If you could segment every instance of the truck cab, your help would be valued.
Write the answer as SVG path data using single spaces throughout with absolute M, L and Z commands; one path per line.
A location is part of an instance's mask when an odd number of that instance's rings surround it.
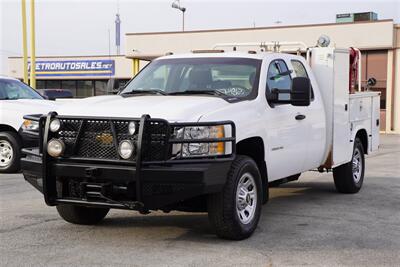
M 238 240 L 249 237 L 257 226 L 263 203 L 267 202 L 269 185 L 295 180 L 304 172 L 315 169 L 333 171 L 335 185 L 339 192 L 356 194 L 362 187 L 365 166 L 364 155 L 377 149 L 379 128 L 378 92 L 350 94 L 349 87 L 351 83 L 349 49 L 319 47 L 307 49 L 307 58 L 291 53 L 277 52 L 275 43 L 274 50 L 265 52 L 243 51 L 226 52 L 222 50 L 195 51 L 189 54 L 169 55 L 154 60 L 132 79 L 118 95 L 94 97 L 61 106 L 52 112 L 40 116 L 28 115 L 24 119 L 38 121 L 40 146 L 24 150 L 23 168 L 25 179 L 44 194 L 46 204 L 57 207 L 58 212 L 66 221 L 79 224 L 94 224 L 103 219 L 110 208 L 137 210 L 144 214 L 154 210 L 207 211 L 219 237 Z M 269 48 L 268 44 L 262 43 L 260 47 Z

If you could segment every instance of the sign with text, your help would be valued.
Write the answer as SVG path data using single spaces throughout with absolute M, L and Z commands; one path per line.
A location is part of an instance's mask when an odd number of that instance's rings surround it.
M 53 76 L 110 76 L 114 75 L 115 71 L 115 60 L 66 60 L 64 61 L 36 61 L 36 76 L 40 77 Z M 28 72 L 30 72 L 30 62 L 28 65 Z

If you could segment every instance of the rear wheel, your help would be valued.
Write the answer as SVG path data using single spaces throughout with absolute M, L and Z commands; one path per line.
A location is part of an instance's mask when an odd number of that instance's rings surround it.
M 333 169 L 333 174 L 335 186 L 338 192 L 343 193 L 357 193 L 361 189 L 363 182 L 364 177 L 365 165 L 364 151 L 363 146 L 359 138 L 356 138 L 354 144 L 353 153 L 351 161 L 345 164 L 339 166 Z
M 250 157 L 238 155 L 232 164 L 231 169 L 228 175 L 226 184 L 222 192 L 208 196 L 208 213 L 211 224 L 215 227 L 216 233 L 219 237 L 235 240 L 241 240 L 250 236 L 256 228 L 260 217 L 263 196 L 262 195 L 262 185 L 260 173 L 255 162 Z
M 56 206 L 59 215 L 66 221 L 75 224 L 87 225 L 91 225 L 99 223 L 107 214 L 110 210 L 107 208 L 94 208 L 81 206 L 69 205 L 63 205 L 65 204 Z
M 20 151 L 21 147 L 19 137 L 16 133 L 12 132 L 0 132 L 0 173 L 4 173 L 15 172 L 20 169 L 20 159 L 21 153 Z

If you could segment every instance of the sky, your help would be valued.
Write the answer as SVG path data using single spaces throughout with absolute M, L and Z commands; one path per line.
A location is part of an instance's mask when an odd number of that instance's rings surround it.
M 115 15 L 118 9 L 122 20 L 121 29 L 121 53 L 124 53 L 124 33 L 163 31 L 180 31 L 182 26 L 182 13 L 178 10 L 171 8 L 172 0 L 78 0 L 35 0 L 36 20 L 36 55 L 107 55 L 116 53 L 115 42 Z M 226 28 L 259 27 L 277 25 L 278 20 L 280 26 L 285 25 L 328 23 L 335 22 L 335 15 L 339 13 L 347 13 L 373 11 L 378 13 L 378 19 L 393 19 L 396 23 L 400 23 L 400 0 L 322 0 L 318 1 L 256 0 L 229 1 L 225 0 L 204 1 L 196 0 L 181 0 L 181 5 L 187 8 L 185 15 L 185 30 L 217 29 Z M 7 57 L 12 56 L 22 56 L 22 48 L 21 0 L 0 0 L 0 74 L 7 74 Z M 30 0 L 27 0 L 28 34 L 29 26 Z

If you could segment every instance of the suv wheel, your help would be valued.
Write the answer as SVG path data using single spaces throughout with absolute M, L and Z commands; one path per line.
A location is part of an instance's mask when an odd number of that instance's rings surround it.
M 99 223 L 107 214 L 110 210 L 107 208 L 95 208 L 73 205 L 64 204 L 56 206 L 59 215 L 66 221 L 75 224 L 87 225 L 91 225 Z
M 364 177 L 365 165 L 364 151 L 363 146 L 359 138 L 356 138 L 354 144 L 353 153 L 351 161 L 345 164 L 339 166 L 333 169 L 333 174 L 335 186 L 338 192 L 343 193 L 357 193 L 361 189 L 363 182 Z
M 20 159 L 21 153 L 20 151 L 21 147 L 19 137 L 16 133 L 12 132 L 0 132 L 0 173 L 6 173 L 15 172 L 20 169 Z
M 225 186 L 222 192 L 208 196 L 208 213 L 211 224 L 215 227 L 216 233 L 219 237 L 234 240 L 241 240 L 250 236 L 256 228 L 261 214 L 262 198 L 262 185 L 260 173 L 255 162 L 250 158 L 246 156 L 242 156 L 238 155 L 232 164 Z

